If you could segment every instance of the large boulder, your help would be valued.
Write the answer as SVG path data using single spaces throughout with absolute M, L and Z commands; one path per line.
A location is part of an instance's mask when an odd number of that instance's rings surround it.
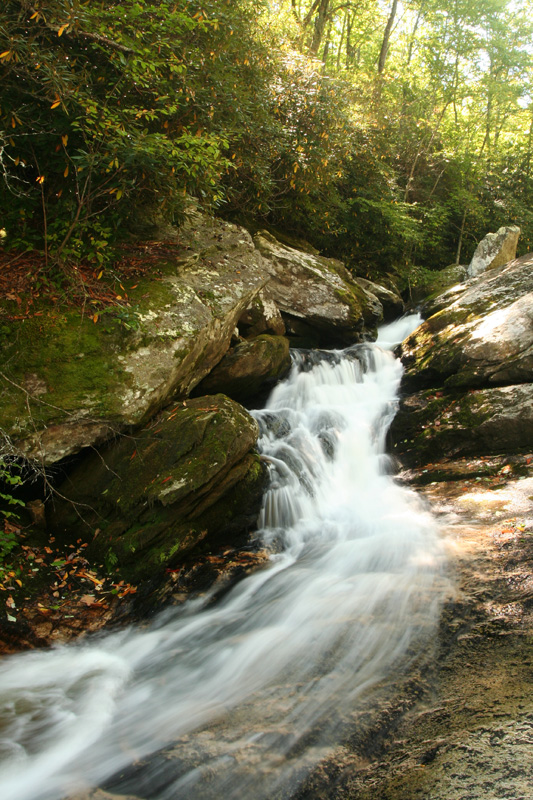
M 316 344 L 320 346 L 341 346 L 351 344 L 363 339 L 365 328 L 371 331 L 382 317 L 382 307 L 376 297 L 359 286 L 341 262 L 294 249 L 281 243 L 266 231 L 260 231 L 254 238 L 257 248 L 265 258 L 270 278 L 267 291 L 280 310 L 289 331 L 298 335 L 310 329 L 315 333 Z
M 428 319 L 400 345 L 399 351 L 406 370 L 401 384 L 404 395 L 392 429 L 393 448 L 412 464 L 463 455 L 479 455 L 497 453 L 514 453 L 531 447 L 533 435 L 533 257 L 531 254 L 499 267 L 493 268 L 464 283 L 457 294 L 447 293 L 436 303 L 455 297 L 454 301 Z
M 529 254 L 502 267 L 493 269 L 467 282 L 456 300 L 424 322 L 400 347 L 401 358 L 406 368 L 403 385 L 407 391 L 441 386 L 470 388 L 530 381 L 533 374 L 533 257 Z
M 520 230 L 518 226 L 505 226 L 500 228 L 496 233 L 488 233 L 478 245 L 471 261 L 467 269 L 467 277 L 471 278 L 476 276 L 487 269 L 493 269 L 501 266 L 516 258 L 516 251 Z
M 289 348 L 289 341 L 286 337 L 278 336 L 262 335 L 253 339 L 241 342 L 231 349 L 198 386 L 196 391 L 201 394 L 223 393 L 236 400 L 246 401 L 272 386 L 289 371 L 291 363 Z
M 222 395 L 184 400 L 154 420 L 135 437 L 123 437 L 85 458 L 62 485 L 49 515 L 49 527 L 57 537 L 74 542 L 81 525 L 91 530 L 94 538 L 87 551 L 90 559 L 104 562 L 110 568 L 116 565 L 129 580 L 138 581 L 157 576 L 165 568 L 173 565 L 204 539 L 230 537 L 255 526 L 265 481 L 264 466 L 252 451 L 258 436 L 257 424 L 243 408 Z
M 246 229 L 192 211 L 187 222 L 179 231 L 179 242 L 159 264 L 155 276 L 129 281 L 115 307 L 94 318 L 66 308 L 44 310 L 41 316 L 1 324 L 0 355 L 3 367 L 0 377 L 0 428 L 11 440 L 19 453 L 48 465 L 89 445 L 96 444 L 129 427 L 141 424 L 174 398 L 185 397 L 226 353 L 239 318 L 270 278 L 263 260 Z
M 402 461 L 409 467 L 449 458 L 519 452 L 533 443 L 533 383 L 527 383 L 488 389 L 478 389 L 463 393 L 450 393 L 430 391 L 418 392 L 403 398 L 391 429 L 395 452 L 401 454 Z

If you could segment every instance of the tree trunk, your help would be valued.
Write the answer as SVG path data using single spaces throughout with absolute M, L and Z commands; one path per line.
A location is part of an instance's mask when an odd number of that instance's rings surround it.
M 465 226 L 467 211 L 466 206 L 463 213 L 460 231 L 457 249 L 456 254 L 455 264 L 457 267 L 460 263 L 460 259 L 462 246 L 463 237 L 465 228 Z
M 380 75 L 383 73 L 388 52 L 390 36 L 396 13 L 397 10 L 398 0 L 393 0 L 391 9 L 385 29 L 380 53 L 378 63 L 378 74 Z
M 328 15 L 330 0 L 320 0 L 316 17 L 315 16 L 313 35 L 312 41 L 309 50 L 309 54 L 316 57 L 318 53 L 323 37 Z

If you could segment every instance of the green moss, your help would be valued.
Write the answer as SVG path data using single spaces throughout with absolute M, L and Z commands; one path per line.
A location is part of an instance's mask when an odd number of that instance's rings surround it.
M 0 426 L 9 431 L 15 419 L 23 419 L 22 425 L 29 428 L 28 402 L 35 424 L 42 425 L 64 418 L 64 413 L 90 407 L 92 416 L 105 416 L 112 419 L 118 412 L 117 397 L 119 387 L 130 384 L 129 376 L 125 374 L 116 358 L 119 346 L 134 335 L 121 327 L 119 322 L 111 318 L 103 319 L 96 326 L 91 319 L 80 318 L 79 312 L 69 311 L 60 314 L 50 310 L 47 314 L 3 326 L 10 330 L 1 340 L 0 355 L 8 381 L 3 381 L 0 414 Z

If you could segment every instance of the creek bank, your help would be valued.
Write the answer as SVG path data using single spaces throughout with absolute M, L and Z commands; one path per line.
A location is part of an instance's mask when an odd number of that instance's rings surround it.
M 371 734 L 362 742 L 356 733 L 315 771 L 298 797 L 334 800 L 449 800 L 452 796 L 472 800 L 528 797 L 533 777 L 530 754 L 533 731 L 533 701 L 531 695 L 531 671 L 533 667 L 533 522 L 533 470 L 528 466 L 528 476 L 512 477 L 505 463 L 492 477 L 435 482 L 423 491 L 433 511 L 440 517 L 456 580 L 456 588 L 443 610 L 432 668 L 411 673 L 411 679 L 419 688 L 418 698 L 404 676 L 397 677 L 395 698 L 385 699 L 366 723 Z M 465 472 L 466 460 L 456 466 L 456 473 Z M 373 750 L 367 742 L 378 744 Z

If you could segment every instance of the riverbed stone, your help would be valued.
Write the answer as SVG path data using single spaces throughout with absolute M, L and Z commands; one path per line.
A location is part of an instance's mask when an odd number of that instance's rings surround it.
M 221 394 L 182 401 L 158 417 L 134 437 L 124 436 L 86 457 L 62 485 L 48 516 L 49 529 L 60 539 L 74 542 L 81 526 L 92 532 L 92 541 L 87 551 L 88 558 L 120 569 L 120 574 L 133 582 L 156 577 L 203 541 L 231 536 L 255 526 L 265 481 L 265 468 L 253 450 L 258 434 L 257 423 L 241 406 Z

